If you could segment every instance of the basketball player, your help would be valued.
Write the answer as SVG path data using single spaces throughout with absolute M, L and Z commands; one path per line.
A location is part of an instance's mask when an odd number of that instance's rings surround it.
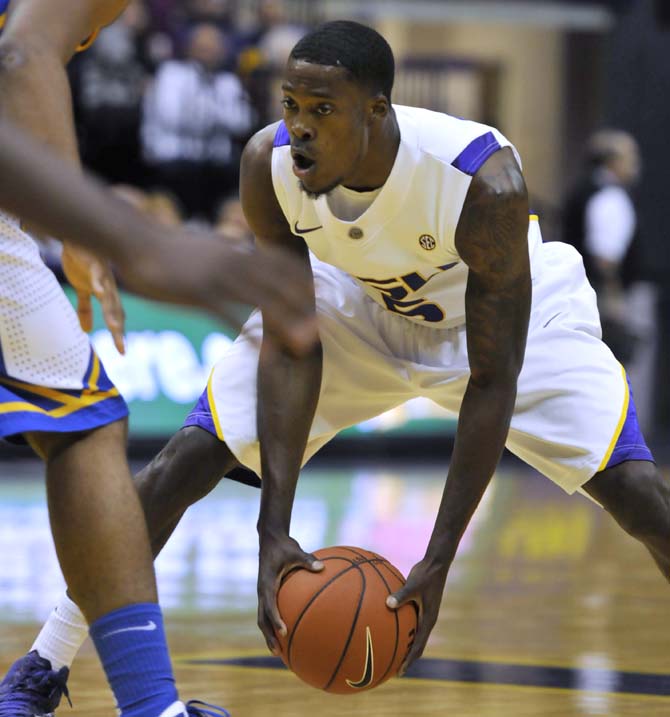
M 312 269 L 321 344 L 305 357 L 291 357 L 267 333 L 261 337 L 261 315 L 253 314 L 227 355 L 216 366 L 206 390 L 182 429 L 136 479 L 156 555 L 187 507 L 208 492 L 224 475 L 253 482 L 249 469 L 262 477 L 260 517 L 259 625 L 271 650 L 277 650 L 276 633 L 286 630 L 275 604 L 280 577 L 295 565 L 318 571 L 322 566 L 290 537 L 289 526 L 298 473 L 304 462 L 339 431 L 418 396 L 426 396 L 459 415 L 455 446 L 442 501 L 425 554 L 410 572 L 405 587 L 387 599 L 391 609 L 413 600 L 420 609 L 419 631 L 405 661 L 405 668 L 422 654 L 438 613 L 447 575 L 461 538 L 492 476 L 504 445 L 569 493 L 581 491 L 600 503 L 620 525 L 647 547 L 667 578 L 670 565 L 670 491 L 641 435 L 624 371 L 601 341 L 595 294 L 586 280 L 581 256 L 567 244 L 542 242 L 537 217 L 530 215 L 518 153 L 495 128 L 421 109 L 391 105 L 394 59 L 387 42 L 373 30 L 353 22 L 332 22 L 306 35 L 293 49 L 284 74 L 284 120 L 259 132 L 249 143 L 242 158 L 241 200 L 258 241 L 292 248 Z M 57 628 L 74 640 L 77 634 L 61 624 Z M 37 640 L 55 631 L 51 621 Z

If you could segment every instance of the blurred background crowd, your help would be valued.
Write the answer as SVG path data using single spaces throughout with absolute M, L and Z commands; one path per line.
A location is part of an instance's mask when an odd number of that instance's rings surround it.
M 512 140 L 521 154 L 533 204 L 547 241 L 562 240 L 578 246 L 600 301 L 605 339 L 629 371 L 643 427 L 654 445 L 670 443 L 670 392 L 667 379 L 670 360 L 670 257 L 665 231 L 670 222 L 670 201 L 665 173 L 670 157 L 667 129 L 670 124 L 669 4 L 663 0 L 411 0 L 368 0 L 364 3 L 344 0 L 133 0 L 125 13 L 69 65 L 76 123 L 84 164 L 107 180 L 129 201 L 167 223 L 205 223 L 217 227 L 223 240 L 251 240 L 237 196 L 240 152 L 253 132 L 281 116 L 278 78 L 289 51 L 306 29 L 325 19 L 348 18 L 372 24 L 389 40 L 398 60 L 394 102 L 421 106 L 495 125 Z M 58 248 L 44 241 L 45 258 L 58 272 Z

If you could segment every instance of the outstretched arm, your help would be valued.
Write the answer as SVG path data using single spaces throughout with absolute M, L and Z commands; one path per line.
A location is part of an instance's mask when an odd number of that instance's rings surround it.
M 393 604 L 414 600 L 419 604 L 420 622 L 415 641 L 406 661 L 406 666 L 420 656 L 436 620 L 448 571 L 462 536 L 493 475 L 506 441 L 515 402 L 517 381 L 523 362 L 531 302 L 531 281 L 527 238 L 528 224 L 528 199 L 523 177 L 510 149 L 503 149 L 492 156 L 481 168 L 473 179 L 457 229 L 456 244 L 461 257 L 469 267 L 466 295 L 466 332 L 471 375 L 461 405 L 453 455 L 434 529 L 424 559 L 411 571 L 406 587 L 396 594 Z
M 290 350 L 301 353 L 311 348 L 317 336 L 314 318 L 309 303 L 311 286 L 299 262 L 286 252 L 253 249 L 209 232 L 184 232 L 157 224 L 122 200 L 100 183 L 38 144 L 12 125 L 0 120 L 0 207 L 28 220 L 52 236 L 68 239 L 113 261 L 129 290 L 149 298 L 204 308 L 223 320 L 230 320 L 229 301 L 238 301 L 262 306 L 268 324 L 275 332 L 279 341 Z
M 261 456 L 262 489 L 258 529 L 260 542 L 258 592 L 259 599 L 258 622 L 270 650 L 277 651 L 275 632 L 285 634 L 285 627 L 277 610 L 276 594 L 282 578 L 293 567 L 299 566 L 321 570 L 321 564 L 303 551 L 289 535 L 291 515 L 298 477 L 320 390 L 322 363 L 321 344 L 317 344 L 310 352 L 299 358 L 287 354 L 277 342 L 275 336 L 264 327 L 258 371 L 257 425 Z M 286 248 L 302 259 L 305 273 L 312 283 L 308 252 L 304 241 L 292 234 L 275 196 L 271 176 L 271 157 L 274 126 L 257 134 L 248 144 L 243 155 L 241 168 L 240 195 L 245 214 L 258 243 Z M 313 283 L 308 308 L 314 312 Z

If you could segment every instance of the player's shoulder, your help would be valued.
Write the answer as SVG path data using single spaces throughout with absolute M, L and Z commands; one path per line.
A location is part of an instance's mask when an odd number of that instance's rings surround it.
M 254 156 L 260 155 L 267 156 L 271 155 L 272 151 L 275 146 L 280 146 L 278 142 L 288 145 L 290 142 L 287 130 L 282 120 L 268 125 L 259 130 L 250 138 L 245 147 L 244 153 Z M 281 140 L 285 134 L 285 141 Z
M 401 133 L 411 137 L 417 149 L 424 155 L 442 163 L 450 165 L 467 174 L 473 175 L 489 156 L 503 147 L 511 146 L 509 140 L 495 127 L 474 121 L 427 109 L 393 105 L 401 128 Z
M 285 144 L 289 144 L 288 133 L 282 120 L 268 125 L 257 131 L 249 140 L 245 146 L 242 155 L 242 167 L 254 171 L 269 170 L 271 166 L 273 149 L 276 145 L 278 136 L 285 132 L 286 138 Z

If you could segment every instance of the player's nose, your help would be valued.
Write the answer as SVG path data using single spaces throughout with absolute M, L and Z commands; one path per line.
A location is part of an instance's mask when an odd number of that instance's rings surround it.
M 306 121 L 300 118 L 296 118 L 288 127 L 290 134 L 297 140 L 301 142 L 307 142 L 313 140 L 315 137 L 315 131 L 312 125 Z

